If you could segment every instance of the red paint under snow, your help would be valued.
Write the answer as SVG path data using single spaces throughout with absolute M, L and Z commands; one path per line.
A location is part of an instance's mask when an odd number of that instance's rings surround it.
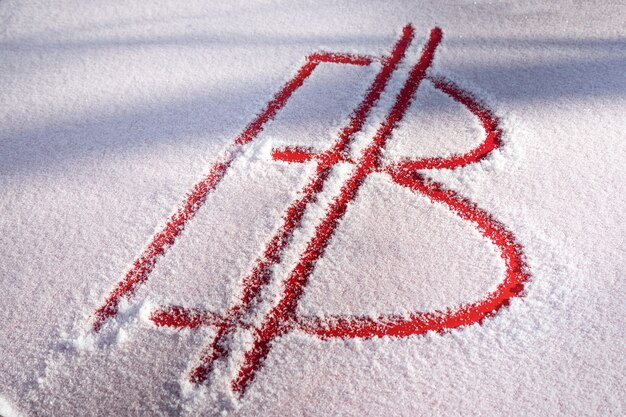
M 294 147 L 287 147 L 279 149 L 272 149 L 272 158 L 275 160 L 293 163 L 298 163 L 305 162 L 312 159 L 316 156 L 314 151 L 310 148 Z
M 513 297 L 520 295 L 524 282 L 528 279 L 521 248 L 508 230 L 475 204 L 425 177 L 420 171 L 426 169 L 451 169 L 477 162 L 501 145 L 497 118 L 489 108 L 450 81 L 427 73 L 442 37 L 441 29 L 434 28 L 418 61 L 410 70 L 407 81 L 396 97 L 395 103 L 355 166 L 351 175 L 329 207 L 296 265 L 283 283 L 281 297 L 264 317 L 261 325 L 253 329 L 254 344 L 244 355 L 243 362 L 232 384 L 233 391 L 243 394 L 270 351 L 274 340 L 287 332 L 298 330 L 323 338 L 366 338 L 387 336 L 400 337 L 422 334 L 427 331 L 441 331 L 479 322 L 492 315 Z M 500 250 L 506 269 L 504 279 L 495 291 L 480 300 L 444 311 L 420 312 L 404 317 L 389 315 L 374 318 L 337 316 L 321 319 L 296 316 L 297 306 L 317 261 L 323 254 L 336 228 L 367 176 L 375 172 L 389 173 L 394 182 L 449 208 L 455 215 L 471 223 Z M 306 208 L 322 190 L 333 166 L 339 162 L 351 160 L 347 154 L 352 138 L 364 127 L 368 114 L 379 98 L 402 59 L 413 37 L 413 28 L 408 24 L 389 56 L 381 59 L 381 68 L 364 98 L 351 115 L 347 126 L 341 130 L 335 143 L 329 150 L 318 154 L 309 149 L 288 148 L 272 151 L 272 159 L 290 162 L 316 161 L 316 171 L 296 199 L 285 211 L 282 223 L 242 284 L 242 291 L 237 304 L 220 314 L 175 306 L 165 307 L 152 312 L 151 319 L 156 325 L 180 328 L 215 327 L 217 334 L 201 353 L 199 363 L 191 372 L 190 380 L 196 384 L 205 381 L 217 361 L 225 359 L 232 352 L 231 335 L 240 328 L 251 329 L 247 319 L 262 300 L 262 291 L 270 281 L 273 265 L 279 263 L 293 233 L 300 225 Z M 206 195 L 216 187 L 237 155 L 239 148 L 253 140 L 267 122 L 273 119 L 296 89 L 300 87 L 320 62 L 354 65 L 369 65 L 375 60 L 369 57 L 345 54 L 317 53 L 309 56 L 307 61 L 266 106 L 265 110 L 237 137 L 222 159 L 214 165 L 207 176 L 195 186 L 180 208 L 169 220 L 94 314 L 94 330 L 98 331 L 106 320 L 115 316 L 122 298 L 131 299 L 138 286 L 146 282 L 158 259 L 175 240 L 180 232 L 205 201 Z M 442 158 L 425 158 L 384 165 L 381 154 L 394 129 L 404 116 L 420 84 L 425 79 L 432 82 L 435 87 L 463 105 L 479 119 L 485 131 L 485 138 L 477 148 L 465 154 Z

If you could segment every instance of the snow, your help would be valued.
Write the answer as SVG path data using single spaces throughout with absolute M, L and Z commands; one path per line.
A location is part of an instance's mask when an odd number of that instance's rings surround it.
M 40 415 L 441 415 L 624 415 L 626 408 L 625 274 L 626 270 L 626 149 L 625 8 L 619 2 L 596 4 L 569 2 L 362 2 L 339 4 L 324 1 L 196 2 L 68 2 L 0 2 L 0 416 Z M 277 339 L 242 399 L 229 386 L 252 342 L 252 329 L 240 328 L 232 337 L 233 353 L 201 387 L 189 383 L 187 376 L 215 334 L 215 328 L 171 329 L 154 326 L 149 316 L 159 306 L 180 305 L 221 313 L 238 299 L 242 281 L 280 223 L 283 212 L 314 172 L 314 162 L 292 164 L 271 160 L 271 149 L 299 145 L 326 151 L 380 69 L 380 61 L 364 67 L 322 63 L 254 142 L 244 147 L 229 171 L 135 295 L 98 334 L 90 328 L 94 311 L 206 170 L 313 52 L 324 51 L 380 56 L 388 53 L 407 22 L 416 27 L 415 39 L 349 152 L 356 161 L 386 115 L 434 25 L 445 34 L 430 72 L 449 78 L 493 108 L 503 127 L 503 146 L 481 162 L 450 171 L 430 170 L 425 174 L 473 202 L 510 230 L 522 247 L 531 277 L 522 295 L 484 322 L 446 332 L 399 338 L 326 340 L 294 330 Z M 314 270 L 297 310 L 303 316 L 404 314 L 451 307 L 478 299 L 499 284 L 504 266 L 497 250 L 470 225 L 442 206 L 397 185 L 384 172 L 369 175 Z M 425 80 L 384 153 L 388 161 L 465 152 L 480 143 L 482 132 L 476 118 Z M 334 167 L 318 201 L 307 208 L 302 225 L 286 249 L 251 323 L 256 325 L 281 295 L 282 284 L 354 165 L 344 161 Z
M 9 402 L 5 399 L 1 397 L 0 398 L 0 415 L 8 417 L 19 417 L 22 415 L 18 413 L 17 413 Z
M 346 215 L 324 257 L 318 263 L 300 306 L 304 315 L 337 314 L 350 314 L 376 316 L 382 314 L 439 310 L 473 301 L 494 290 L 501 279 L 504 268 L 495 247 L 464 221 L 459 220 L 448 210 L 393 183 L 383 175 L 369 177 L 354 203 L 355 207 Z M 450 252 L 456 255 L 447 259 Z

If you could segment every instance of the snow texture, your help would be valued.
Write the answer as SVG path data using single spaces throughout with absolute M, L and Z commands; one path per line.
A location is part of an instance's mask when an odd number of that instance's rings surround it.
M 626 204 L 626 9 L 621 2 L 370 1 L 366 2 L 303 1 L 217 2 L 192 1 L 84 2 L 0 1 L 0 416 L 200 415 L 407 416 L 622 416 L 626 414 L 626 223 L 623 218 Z M 349 149 L 349 159 L 334 166 L 318 199 L 307 207 L 248 325 L 254 326 L 277 303 L 283 284 L 354 165 L 394 103 L 433 26 L 445 33 L 429 72 L 447 77 L 491 107 L 501 122 L 503 146 L 478 163 L 452 170 L 432 169 L 423 174 L 476 204 L 511 231 L 522 248 L 531 278 L 521 296 L 484 322 L 445 332 L 400 338 L 324 339 L 295 330 L 278 337 L 243 398 L 233 393 L 230 384 L 252 343 L 253 331 L 243 325 L 230 338 L 233 354 L 217 366 L 203 385 L 190 384 L 187 376 L 217 332 L 213 326 L 176 330 L 155 326 L 150 315 L 159 307 L 173 305 L 198 308 L 219 314 L 239 300 L 242 281 L 280 224 L 284 211 L 316 169 L 313 161 L 292 164 L 271 159 L 272 149 L 303 145 L 317 152 L 328 150 L 382 66 L 378 60 L 367 66 L 322 63 L 252 143 L 244 146 L 225 176 L 137 292 L 97 334 L 91 329 L 92 314 L 199 179 L 312 52 L 325 51 L 379 57 L 389 52 L 408 22 L 416 28 L 415 40 Z M 372 317 L 450 308 L 477 300 L 498 286 L 505 267 L 494 245 L 447 208 L 396 184 L 382 171 L 368 176 L 310 277 L 297 309 L 297 315 L 322 318 L 329 315 Z M 470 150 L 481 142 L 481 125 L 467 110 L 424 79 L 405 117 L 383 152 L 388 163 L 419 157 L 444 157 Z

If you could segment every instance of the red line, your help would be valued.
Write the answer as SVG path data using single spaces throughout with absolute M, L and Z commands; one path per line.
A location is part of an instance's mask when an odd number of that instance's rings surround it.
M 208 312 L 201 309 L 190 309 L 177 306 L 158 309 L 151 313 L 150 319 L 155 325 L 163 327 L 188 328 L 193 329 L 202 326 L 212 326 L 220 324 L 225 320 L 219 314 Z
M 505 278 L 494 291 L 479 301 L 458 307 L 453 310 L 411 314 L 409 318 L 391 315 L 374 318 L 363 318 L 329 317 L 322 319 L 298 319 L 299 330 L 325 338 L 342 338 L 357 337 L 362 338 L 417 335 L 429 331 L 442 331 L 479 322 L 495 313 L 502 307 L 508 304 L 509 300 L 522 292 L 524 283 L 529 277 L 525 269 L 521 247 L 515 241 L 513 235 L 487 213 L 468 200 L 462 198 L 452 191 L 444 189 L 440 184 L 431 182 L 416 173 L 396 172 L 391 175 L 395 182 L 412 190 L 418 194 L 423 194 L 435 201 L 446 205 L 458 216 L 464 220 L 474 223 L 481 233 L 499 248 L 506 267 Z
M 328 155 L 320 156 L 320 152 L 312 148 L 293 146 L 294 147 L 277 148 L 273 148 L 271 152 L 273 160 L 291 163 L 302 163 L 314 159 L 320 159 L 322 160 L 329 159 Z M 334 157 L 335 163 L 341 162 L 355 164 L 351 157 L 344 152 L 344 153 L 338 156 Z
M 407 82 L 396 98 L 396 102 L 358 163 L 351 178 L 342 187 L 339 197 L 332 203 L 296 266 L 283 284 L 283 297 L 265 317 L 263 323 L 255 332 L 253 348 L 244 354 L 244 362 L 231 388 L 242 395 L 267 356 L 275 338 L 295 328 L 323 338 L 374 337 L 390 336 L 399 337 L 422 334 L 427 331 L 441 331 L 479 322 L 495 313 L 523 291 L 523 285 L 528 278 L 521 247 L 506 228 L 470 201 L 426 178 L 416 171 L 426 169 L 450 169 L 476 162 L 501 145 L 498 120 L 489 108 L 445 78 L 426 75 L 442 36 L 441 30 L 434 28 L 418 62 L 411 70 Z M 296 317 L 295 312 L 300 298 L 317 261 L 324 251 L 337 226 L 367 175 L 375 171 L 381 171 L 381 150 L 410 105 L 414 94 L 423 78 L 430 79 L 435 87 L 466 107 L 480 120 L 486 133 L 485 139 L 477 148 L 464 154 L 443 158 L 427 158 L 401 161 L 383 169 L 396 183 L 447 207 L 462 219 L 470 222 L 488 239 L 499 248 L 506 267 L 505 277 L 496 290 L 481 300 L 445 311 L 421 312 L 408 316 L 384 315 L 376 318 L 335 316 L 318 319 Z M 300 162 L 317 159 L 317 173 L 300 193 L 301 197 L 292 203 L 283 216 L 284 223 L 270 242 L 250 273 L 244 280 L 240 303 L 222 315 L 174 306 L 155 311 L 150 318 L 156 325 L 183 328 L 195 328 L 199 326 L 217 326 L 217 336 L 202 353 L 200 363 L 191 373 L 190 380 L 198 384 L 205 380 L 215 361 L 230 354 L 229 335 L 238 328 L 249 328 L 244 316 L 260 301 L 261 290 L 269 282 L 272 265 L 278 262 L 295 228 L 299 226 L 305 209 L 323 188 L 331 167 L 339 161 L 347 160 L 347 146 L 353 134 L 361 130 L 368 113 L 377 100 L 411 40 L 413 29 L 407 25 L 390 58 L 382 59 L 383 66 L 363 101 L 352 114 L 350 122 L 340 133 L 337 141 L 330 150 L 318 155 L 307 149 L 291 148 L 273 151 L 273 158 L 289 162 Z M 310 55 L 306 63 L 331 62 L 343 64 L 366 65 L 373 61 L 370 57 L 322 53 Z M 255 135 L 261 130 L 250 123 L 251 134 Z
M 408 24 L 403 30 L 403 34 L 394 47 L 389 58 L 383 59 L 383 65 L 361 103 L 352 113 L 348 125 L 341 130 L 335 143 L 330 150 L 318 156 L 315 174 L 300 193 L 300 197 L 291 204 L 283 215 L 283 223 L 268 243 L 262 256 L 257 259 L 251 272 L 243 281 L 243 290 L 238 304 L 230 308 L 225 314 L 224 325 L 218 326 L 216 338 L 202 351 L 199 363 L 191 372 L 190 380 L 195 383 L 203 383 L 213 368 L 215 361 L 226 357 L 230 351 L 227 337 L 235 331 L 243 316 L 259 302 L 262 289 L 268 284 L 271 277 L 271 267 L 280 261 L 284 250 L 294 231 L 300 224 L 309 203 L 315 201 L 330 173 L 331 167 L 342 159 L 347 152 L 348 145 L 353 135 L 361 130 L 371 109 L 378 100 L 392 74 L 403 57 L 413 37 L 413 28 Z
M 478 147 L 467 153 L 444 158 L 426 158 L 414 160 L 405 160 L 396 165 L 399 169 L 414 171 L 426 169 L 451 169 L 477 162 L 483 158 L 493 150 L 497 148 L 501 145 L 501 131 L 498 126 L 498 119 L 494 116 L 492 111 L 470 94 L 464 91 L 452 82 L 442 77 L 428 76 L 427 79 L 433 82 L 434 86 L 464 106 L 479 119 L 486 133 L 485 139 Z
M 162 229 L 155 235 L 142 252 L 125 275 L 116 285 L 104 300 L 103 304 L 94 311 L 92 328 L 96 332 L 100 330 L 105 321 L 117 315 L 122 298 L 130 299 L 134 296 L 139 286 L 145 283 L 155 267 L 159 257 L 164 255 L 169 247 L 174 244 L 176 239 L 190 219 L 194 217 L 196 213 L 204 203 L 208 194 L 215 189 L 226 173 L 241 147 L 254 139 L 268 121 L 273 119 L 291 96 L 304 82 L 311 74 L 320 62 L 326 62 L 357 65 L 367 65 L 372 62 L 371 58 L 356 55 L 342 54 L 328 54 L 320 53 L 311 55 L 307 61 L 268 103 L 264 110 L 251 122 L 229 147 L 222 158 L 211 167 L 208 175 L 195 185 L 176 212 L 170 217 Z
M 355 198 L 358 190 L 366 176 L 378 168 L 381 150 L 390 136 L 397 123 L 401 120 L 426 72 L 433 60 L 435 51 L 441 40 L 442 32 L 438 27 L 431 31 L 429 39 L 423 50 L 419 61 L 411 70 L 407 81 L 396 98 L 396 102 L 374 137 L 373 142 L 364 152 L 353 173 L 342 188 L 339 196 L 330 206 L 325 217 L 315 230 L 315 234 L 309 242 L 298 263 L 283 284 L 283 295 L 277 305 L 270 310 L 260 328 L 256 330 L 255 339 L 252 348 L 244 354 L 244 362 L 231 388 L 242 395 L 269 352 L 273 340 L 286 332 L 294 321 L 297 305 L 316 262 L 323 253 L 340 220 L 346 212 L 349 202 Z
M 446 206 L 459 217 L 474 224 L 484 237 L 488 239 L 499 248 L 506 267 L 505 278 L 494 291 L 481 300 L 458 307 L 452 310 L 412 314 L 409 318 L 391 315 L 374 318 L 333 316 L 322 319 L 298 318 L 298 329 L 323 338 L 345 338 L 354 337 L 365 338 L 389 336 L 404 336 L 421 334 L 428 331 L 443 331 L 470 324 L 477 323 L 494 314 L 514 297 L 521 294 L 524 283 L 530 278 L 526 269 L 521 246 L 517 244 L 512 233 L 487 213 L 468 200 L 415 172 L 418 169 L 441 168 L 449 169 L 477 162 L 501 144 L 498 120 L 486 106 L 451 82 L 440 77 L 429 77 L 438 88 L 466 107 L 481 120 L 486 136 L 484 141 L 475 149 L 463 155 L 455 155 L 447 158 L 424 159 L 391 165 L 385 171 L 390 174 L 395 182 Z
M 119 305 L 123 297 L 130 299 L 136 292 L 139 286 L 148 280 L 148 276 L 154 268 L 159 257 L 165 254 L 168 247 L 174 244 L 177 237 L 184 228 L 188 220 L 192 218 L 205 201 L 207 194 L 215 188 L 232 162 L 232 156 L 224 161 L 215 163 L 206 177 L 198 183 L 194 187 L 175 214 L 170 217 L 163 229 L 156 234 L 146 248 L 134 262 L 131 268 L 117 284 L 109 294 L 102 305 L 93 312 L 93 323 L 92 327 L 95 332 L 99 331 L 106 320 L 113 317 L 118 313 Z
M 310 61 L 321 62 L 325 62 L 343 64 L 347 64 L 365 66 L 370 65 L 374 59 L 370 57 L 364 55 L 344 54 L 336 53 L 320 52 L 309 55 L 308 58 Z
M 287 147 L 279 149 L 272 149 L 272 159 L 275 160 L 293 163 L 300 163 L 305 162 L 314 158 L 317 154 L 314 150 L 310 148 L 300 147 Z

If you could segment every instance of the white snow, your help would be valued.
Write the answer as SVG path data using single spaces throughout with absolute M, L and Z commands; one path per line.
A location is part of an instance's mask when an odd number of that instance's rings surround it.
M 5 399 L 1 397 L 0 398 L 0 415 L 1 415 L 5 417 L 19 417 L 21 416 L 20 412 L 19 414 L 10 403 L 10 402 Z
M 445 416 L 491 415 L 620 416 L 626 414 L 626 302 L 626 221 L 626 117 L 626 9 L 618 2 L 489 2 L 396 1 L 343 3 L 320 1 L 202 2 L 63 2 L 0 2 L 0 416 L 178 415 Z M 324 340 L 295 331 L 277 339 L 245 396 L 239 400 L 228 386 L 251 339 L 247 330 L 234 335 L 235 355 L 198 388 L 186 379 L 216 329 L 175 330 L 155 327 L 146 317 L 158 306 L 173 304 L 222 311 L 237 299 L 242 280 L 280 222 L 282 213 L 313 172 L 313 163 L 293 164 L 271 161 L 270 149 L 292 144 L 327 149 L 380 68 L 321 64 L 280 113 L 242 154 L 132 300 L 124 302 L 119 317 L 96 335 L 90 329 L 92 313 L 206 170 L 314 51 L 347 52 L 379 56 L 388 52 L 408 22 L 416 28 L 416 38 L 350 151 L 356 159 L 385 116 L 432 27 L 440 26 L 445 34 L 430 71 L 448 77 L 490 105 L 502 122 L 504 146 L 485 160 L 454 171 L 430 171 L 427 175 L 459 193 L 505 225 L 522 245 L 532 277 L 522 297 L 484 322 L 442 334 L 363 340 Z M 299 315 L 370 315 L 426 311 L 472 301 L 498 284 L 503 265 L 492 245 L 446 209 L 393 184 L 386 174 L 373 174 L 365 182 L 312 275 L 299 306 Z M 480 127 L 472 116 L 425 81 L 384 154 L 389 160 L 446 155 L 470 149 L 480 141 Z M 306 210 L 304 227 L 296 232 L 275 272 L 259 316 L 276 303 L 282 284 L 353 165 L 338 164 L 317 203 Z
M 448 210 L 391 182 L 386 175 L 378 174 L 369 178 L 335 235 L 331 244 L 315 270 L 300 306 L 304 315 L 336 314 L 376 316 L 382 314 L 440 310 L 478 300 L 495 289 L 501 279 L 504 268 L 498 250 L 489 242 L 484 240 L 475 228 L 460 220 Z

